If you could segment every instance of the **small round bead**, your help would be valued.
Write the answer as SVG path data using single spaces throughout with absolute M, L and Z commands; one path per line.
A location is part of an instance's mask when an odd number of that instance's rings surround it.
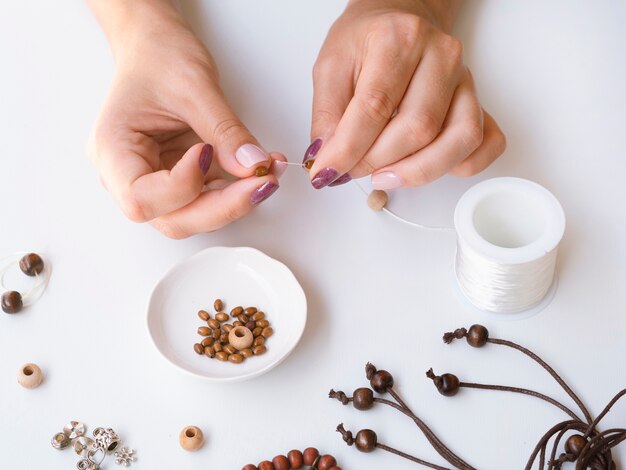
M 342 470 L 341 467 L 337 466 L 334 466 L 328 469 L 329 470 Z
M 307 161 L 306 161 L 303 166 L 308 170 L 310 170 L 312 167 L 315 161 L 315 159 L 311 159 Z
M 317 466 L 317 470 L 329 470 L 331 467 L 336 466 L 336 460 L 333 456 L 329 455 L 323 455 L 318 462 Z
M 266 176 L 269 172 L 268 168 L 264 166 L 259 166 L 261 167 L 257 167 L 255 171 L 255 175 L 258 177 Z
M 43 374 L 41 370 L 37 365 L 32 363 L 29 363 L 22 366 L 18 372 L 17 377 L 18 383 L 24 387 L 30 389 L 36 388 L 40 385 L 43 380 Z
M 374 404 L 374 400 L 373 391 L 369 388 L 364 387 L 355 390 L 353 394 L 353 406 L 358 410 L 367 410 L 371 408 Z
M 282 455 L 278 455 L 272 460 L 275 470 L 290 470 L 291 468 L 290 464 L 286 456 Z
M 2 294 L 1 301 L 1 307 L 4 312 L 11 314 L 20 312 L 23 306 L 23 302 L 22 297 L 20 293 L 16 291 L 9 291 Z
M 258 470 L 275 470 L 275 468 L 272 462 L 268 461 L 264 461 L 258 464 Z
M 381 211 L 385 207 L 388 202 L 388 196 L 386 192 L 381 190 L 373 190 L 370 194 L 367 199 L 367 203 L 370 208 L 375 211 Z
M 258 470 L 257 466 L 256 466 L 252 464 L 247 464 L 241 469 L 244 470 Z
M 568 438 L 565 444 L 565 448 L 566 452 L 575 455 L 573 456 L 578 456 L 583 449 L 587 444 L 587 440 L 583 436 L 579 434 L 574 434 Z
M 435 384 L 438 390 L 442 395 L 447 396 L 453 396 L 457 394 L 460 386 L 459 378 L 453 374 L 446 373 L 435 379 Z
M 467 343 L 474 347 L 480 347 L 484 346 L 487 342 L 488 336 L 488 329 L 481 325 L 475 324 L 470 327 L 466 336 Z
M 378 393 L 385 393 L 393 387 L 394 381 L 392 375 L 388 372 L 384 370 L 378 370 L 372 377 L 370 381 L 371 387 Z
M 204 442 L 204 436 L 202 430 L 196 426 L 186 426 L 181 432 L 179 436 L 179 442 L 182 448 L 186 450 L 191 452 L 199 450 L 203 446 Z
M 42 259 L 38 254 L 34 253 L 29 253 L 21 258 L 19 262 L 19 266 L 23 273 L 29 276 L 34 276 L 39 274 L 43 271 L 44 267 L 44 263 Z
M 306 449 L 305 449 L 303 453 L 303 463 L 306 465 L 312 465 L 315 461 L 319 455 L 319 451 L 315 448 L 310 447 Z
M 288 459 L 292 469 L 296 470 L 300 469 L 303 465 L 303 455 L 301 451 L 293 449 L 295 450 L 291 450 L 288 454 Z
M 229 343 L 233 346 L 238 350 L 249 349 L 254 340 L 252 332 L 247 328 L 243 326 L 238 326 L 230 331 L 228 338 Z
M 355 438 L 355 444 L 358 450 L 362 452 L 368 453 L 373 451 L 376 447 L 377 441 L 377 436 L 375 432 L 369 429 L 363 429 L 358 432 Z
M 224 306 L 224 304 L 222 300 L 220 299 L 216 299 L 214 302 L 214 308 L 216 312 L 220 312 L 223 310 Z
M 204 346 L 201 346 L 203 345 L 199 343 L 195 343 L 193 347 L 196 354 L 200 355 L 204 353 Z

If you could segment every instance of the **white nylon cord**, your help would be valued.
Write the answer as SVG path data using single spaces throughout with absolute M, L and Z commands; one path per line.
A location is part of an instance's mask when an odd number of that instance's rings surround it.
M 46 260 L 44 264 L 44 268 L 42 272 L 35 276 L 37 282 L 32 288 L 25 292 L 20 292 L 24 306 L 32 305 L 34 303 L 39 299 L 45 290 L 49 282 L 51 274 L 51 268 L 49 262 Z M 9 268 L 17 264 L 22 257 L 28 253 L 24 252 L 20 252 L 4 258 L 0 260 L 0 286 L 3 292 L 14 290 L 16 290 L 6 286 L 5 281 L 5 277 Z

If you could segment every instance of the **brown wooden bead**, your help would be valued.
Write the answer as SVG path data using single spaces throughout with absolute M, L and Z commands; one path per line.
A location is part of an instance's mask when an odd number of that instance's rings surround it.
M 202 336 L 210 336 L 212 333 L 211 329 L 208 327 L 204 327 L 204 326 L 198 328 L 197 333 Z
M 315 161 L 315 159 L 311 159 L 307 161 L 302 165 L 308 170 L 310 170 L 312 167 Z
M 579 434 L 573 434 L 566 440 L 565 447 L 566 452 L 571 454 L 577 457 L 583 449 L 587 444 L 587 440 L 583 436 Z
M 251 317 L 253 321 L 259 321 L 265 319 L 265 313 L 261 311 L 259 311 L 255 313 Z
M 303 457 L 302 453 L 298 450 L 294 449 L 289 452 L 287 456 L 292 469 L 297 470 L 299 470 L 303 465 Z
M 306 465 L 313 465 L 313 464 L 318 457 L 319 456 L 319 452 L 316 448 L 310 447 L 306 449 L 305 449 L 303 453 L 303 463 Z
M 368 453 L 373 451 L 376 447 L 377 441 L 377 436 L 375 432 L 369 429 L 363 429 L 358 432 L 355 438 L 355 445 L 359 451 Z
M 223 346 L 222 344 L 218 342 L 213 345 L 213 348 L 216 353 L 223 351 Z
M 200 310 L 198 313 L 199 318 L 204 321 L 208 321 L 210 318 L 210 314 L 204 310 Z
M 353 394 L 353 406 L 358 410 L 368 410 L 373 406 L 374 402 L 374 397 L 372 389 L 364 387 L 355 390 Z
M 239 306 L 238 306 L 231 310 L 230 314 L 232 317 L 236 317 L 241 314 L 242 314 L 244 310 L 243 307 Z
M 235 354 L 237 350 L 232 344 L 225 344 L 227 345 L 223 346 L 223 351 L 227 352 L 230 355 Z
M 258 464 L 258 470 L 275 470 L 275 468 L 272 462 L 268 461 L 264 461 Z
M 255 307 L 247 307 L 244 311 L 245 314 L 249 316 L 254 314 L 257 312 L 257 308 Z
M 204 347 L 208 347 L 213 345 L 215 341 L 212 337 L 207 337 L 202 340 L 201 345 Z
M 256 337 L 254 338 L 261 336 L 261 334 L 263 330 L 264 329 L 259 326 L 257 326 L 253 331 L 253 337 Z
M 21 258 L 19 262 L 19 267 L 23 273 L 29 276 L 35 276 L 39 274 L 43 271 L 44 267 L 44 263 L 42 258 L 38 254 L 34 253 L 29 253 Z
M 242 314 L 237 317 L 237 319 L 238 321 L 245 325 L 249 320 L 249 318 L 246 314 Z
M 457 394 L 459 390 L 460 384 L 458 377 L 453 374 L 446 373 L 434 379 L 434 383 L 441 394 L 445 396 L 453 396 Z
M 254 346 L 253 351 L 254 355 L 258 356 L 264 354 L 266 351 L 267 353 L 267 349 L 264 345 Z
M 273 330 L 271 327 L 267 327 L 262 330 L 261 336 L 266 338 L 266 339 L 272 336 L 273 334 Z
M 22 366 L 18 372 L 17 377 L 18 383 L 22 386 L 26 388 L 31 389 L 38 387 L 42 382 L 44 377 L 42 371 L 37 365 L 32 363 L 29 363 Z
M 200 355 L 204 353 L 204 347 L 199 343 L 195 343 L 193 347 L 195 352 Z
M 256 322 L 252 321 L 248 321 L 245 325 L 245 327 L 249 329 L 252 332 L 256 327 Z
M 253 346 L 259 346 L 264 345 L 266 340 L 265 337 L 261 336 L 259 336 L 253 340 Z
M 212 336 L 215 340 L 219 340 L 222 334 L 221 329 L 213 329 L 212 332 Z
M 224 322 L 228 321 L 229 317 L 228 314 L 227 314 L 223 312 L 220 312 L 215 315 L 215 319 L 220 322 Z
M 196 426 L 186 426 L 181 432 L 179 436 L 179 442 L 182 448 L 188 451 L 197 451 L 203 446 L 204 442 L 204 438 L 202 430 Z
M 226 333 L 222 333 L 220 336 L 219 341 L 223 343 L 228 343 L 228 335 Z
M 367 203 L 370 208 L 375 211 L 380 211 L 387 205 L 388 201 L 388 196 L 386 192 L 381 190 L 373 190 L 369 195 L 367 199 Z
M 248 464 L 243 467 L 242 466 L 242 470 L 258 470 L 258 467 L 252 464 Z
M 215 357 L 220 361 L 224 362 L 228 361 L 229 355 L 228 353 L 222 350 L 222 351 L 217 352 Z
M 392 388 L 394 383 L 392 375 L 388 372 L 384 370 L 379 370 L 374 374 L 370 380 L 370 384 L 373 389 L 378 393 L 385 393 Z
M 235 321 L 234 323 L 233 321 L 233 327 L 244 326 L 244 324 L 243 323 L 239 321 Z
M 258 321 L 257 322 L 257 326 L 263 328 L 265 328 L 271 325 L 269 323 L 267 320 L 260 320 Z
M 214 305 L 213 305 L 216 312 L 221 312 L 224 308 L 224 304 L 222 300 L 221 299 L 217 299 L 214 301 Z
M 207 323 L 210 328 L 215 330 L 220 328 L 220 324 L 218 320 L 214 319 L 209 319 Z
M 475 324 L 470 327 L 467 333 L 466 339 L 467 343 L 474 347 L 480 347 L 484 346 L 487 342 L 488 338 L 488 332 L 487 328 L 481 325 Z
M 238 364 L 244 361 L 244 357 L 240 354 L 233 353 L 228 356 L 228 361 L 235 364 Z
M 259 177 L 265 176 L 269 174 L 269 170 L 268 168 L 264 166 L 261 166 L 256 168 L 255 173 L 256 176 Z
M 2 294 L 1 301 L 0 300 L 2 310 L 6 313 L 12 314 L 14 313 L 18 313 L 22 310 L 23 306 L 23 302 L 22 297 L 20 293 L 16 291 L 9 291 Z
M 204 355 L 210 358 L 214 358 L 216 355 L 215 349 L 211 346 L 208 346 L 204 348 Z
M 278 455 L 272 460 L 275 470 L 291 470 L 291 466 L 286 456 L 282 455 Z
M 336 465 L 336 460 L 333 456 L 329 455 L 323 455 L 319 460 L 317 466 L 317 470 L 328 470 L 332 467 Z
M 229 324 L 224 324 L 226 325 L 222 325 L 222 331 L 225 333 L 229 333 L 234 327 L 233 325 Z
M 240 353 L 244 358 L 248 358 L 254 355 L 252 349 L 248 348 L 241 350 Z

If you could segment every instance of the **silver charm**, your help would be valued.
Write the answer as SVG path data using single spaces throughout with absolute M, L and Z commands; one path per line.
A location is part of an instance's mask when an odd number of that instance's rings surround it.
M 51 444 L 53 448 L 61 450 L 66 448 L 70 445 L 70 440 L 66 434 L 62 432 L 59 432 L 54 435 L 51 441 Z
M 100 466 L 104 459 L 106 455 L 103 449 L 96 448 L 88 451 L 86 457 L 80 460 L 77 464 L 77 470 L 100 470 Z M 98 453 L 102 453 L 99 459 L 97 459 Z
M 114 455 L 116 457 L 115 462 L 118 465 L 122 465 L 125 467 L 131 466 L 131 463 L 137 461 L 137 459 L 134 455 L 135 451 L 126 447 L 122 447 L 120 450 L 115 452 Z
M 86 431 L 86 427 L 82 422 L 72 421 L 62 429 L 70 440 L 84 435 Z
M 88 456 L 88 452 L 95 449 L 95 445 L 94 440 L 90 438 L 85 436 L 81 436 L 73 440 L 72 445 L 77 455 L 84 457 Z
M 95 440 L 95 447 L 101 449 L 106 452 L 110 452 L 114 451 L 117 447 L 120 441 L 119 437 L 113 429 L 109 428 L 105 428 L 99 427 L 94 430 L 93 433 Z

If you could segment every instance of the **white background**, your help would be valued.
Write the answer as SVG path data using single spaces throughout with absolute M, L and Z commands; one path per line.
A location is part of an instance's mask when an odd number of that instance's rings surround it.
M 0 18 L 0 254 L 29 250 L 45 252 L 55 267 L 52 282 L 40 302 L 17 316 L 0 315 L 0 469 L 74 469 L 75 455 L 51 449 L 49 439 L 70 419 L 81 419 L 91 426 L 113 426 L 138 453 L 137 469 L 236 469 L 289 450 L 313 445 L 336 456 L 343 468 L 416 468 L 382 451 L 367 455 L 345 446 L 333 429 L 341 421 L 354 431 L 367 426 L 377 431 L 380 441 L 443 464 L 412 424 L 395 412 L 380 407 L 365 414 L 325 398 L 331 386 L 348 391 L 366 384 L 362 367 L 368 360 L 394 373 L 400 393 L 454 450 L 480 469 L 521 469 L 540 435 L 565 416 L 548 405 L 529 398 L 469 390 L 452 399 L 441 397 L 423 374 L 427 368 L 458 373 L 460 380 L 528 386 L 571 403 L 545 373 L 518 353 L 493 346 L 476 351 L 461 343 L 445 347 L 440 340 L 442 332 L 477 321 L 456 298 L 451 266 L 455 242 L 453 235 L 418 231 L 369 210 L 355 185 L 314 191 L 299 169 L 289 169 L 278 192 L 251 216 L 219 232 L 177 242 L 168 240 L 149 227 L 127 222 L 98 183 L 97 176 L 84 157 L 85 141 L 114 71 L 108 48 L 95 20 L 82 2 L 12 2 L 3 2 Z M 516 340 L 537 351 L 556 367 L 596 414 L 626 382 L 626 300 L 626 181 L 626 86 L 626 3 L 615 1 L 534 1 L 520 2 L 472 1 L 465 5 L 456 31 L 466 44 L 466 60 L 474 72 L 484 107 L 498 119 L 509 140 L 508 152 L 486 172 L 469 180 L 446 178 L 426 188 L 393 194 L 391 208 L 418 221 L 449 224 L 455 202 L 466 188 L 486 177 L 508 175 L 529 178 L 549 188 L 565 206 L 568 224 L 560 255 L 560 287 L 552 304 L 538 316 L 519 322 L 488 322 L 492 336 Z M 255 247 L 289 265 L 307 292 L 310 316 L 302 342 L 284 364 L 261 378 L 242 384 L 219 386 L 188 376 L 166 363 L 149 342 L 144 312 L 151 288 L 171 265 L 204 248 L 218 245 Z M 311 67 L 328 28 L 343 6 L 341 1 L 184 2 L 182 5 L 216 56 L 229 99 L 266 148 L 284 151 L 292 161 L 299 161 L 309 141 Z M 18 386 L 14 377 L 22 362 L 37 362 L 46 372 L 46 383 L 32 392 Z M 201 425 L 209 440 L 198 454 L 185 453 L 178 445 L 178 432 L 187 424 Z M 626 423 L 626 404 L 621 404 L 607 417 L 604 428 Z M 623 466 L 626 462 L 625 445 L 616 454 Z

